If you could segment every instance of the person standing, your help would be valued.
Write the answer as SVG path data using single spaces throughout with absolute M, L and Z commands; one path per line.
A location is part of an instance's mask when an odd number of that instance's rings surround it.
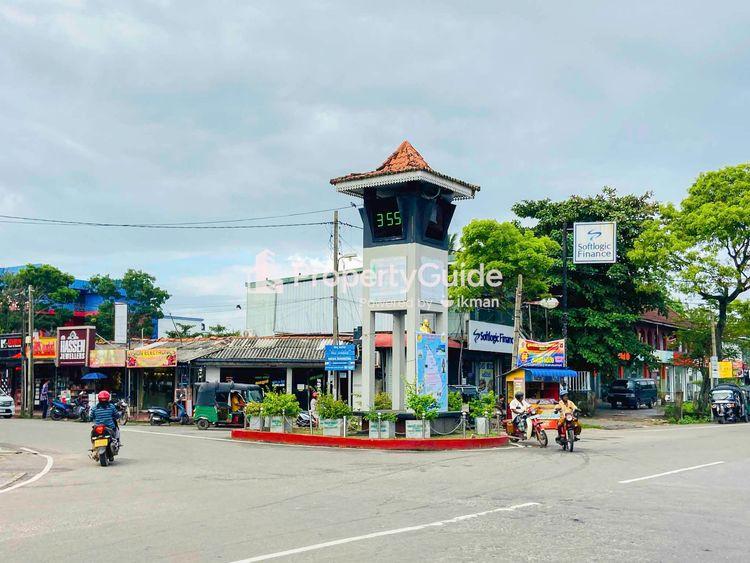
M 40 406 L 42 410 L 42 418 L 45 419 L 47 418 L 48 408 L 48 400 L 49 384 L 49 380 L 44 380 L 40 392 L 40 396 L 39 400 Z

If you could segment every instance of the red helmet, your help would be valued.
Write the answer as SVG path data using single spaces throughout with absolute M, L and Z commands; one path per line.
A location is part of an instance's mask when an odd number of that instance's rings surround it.
M 317 398 L 318 396 L 318 392 L 313 392 L 312 395 L 313 398 Z
M 101 402 L 106 402 L 110 401 L 111 397 L 110 393 L 108 391 L 104 390 L 100 392 L 99 392 L 97 396 L 98 400 Z

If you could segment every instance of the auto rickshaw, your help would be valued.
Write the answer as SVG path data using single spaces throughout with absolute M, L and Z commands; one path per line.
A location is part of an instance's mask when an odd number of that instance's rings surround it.
M 739 386 L 732 384 L 719 384 L 711 390 L 711 406 L 713 414 L 718 423 L 722 424 L 726 422 L 737 422 L 739 421 L 750 422 L 750 405 L 748 405 L 748 398 L 744 390 Z
M 263 392 L 260 386 L 249 384 L 206 382 L 198 385 L 197 394 L 193 418 L 198 429 L 207 430 L 211 425 L 225 427 L 242 427 L 244 423 L 244 410 L 247 402 L 263 402 Z

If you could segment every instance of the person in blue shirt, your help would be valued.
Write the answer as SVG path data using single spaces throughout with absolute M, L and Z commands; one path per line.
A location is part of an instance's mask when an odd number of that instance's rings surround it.
M 98 402 L 91 412 L 91 422 L 95 425 L 102 424 L 108 427 L 113 433 L 116 440 L 120 443 L 120 432 L 116 421 L 120 416 L 118 409 L 110 402 L 111 396 L 108 391 L 100 391 L 97 396 Z

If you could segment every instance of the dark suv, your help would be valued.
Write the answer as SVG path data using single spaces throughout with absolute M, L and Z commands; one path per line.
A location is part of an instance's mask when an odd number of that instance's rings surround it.
M 614 409 L 618 404 L 625 407 L 638 409 L 641 404 L 645 404 L 647 408 L 651 408 L 656 402 L 657 394 L 656 381 L 652 379 L 620 379 L 614 381 L 610 387 L 607 400 Z

